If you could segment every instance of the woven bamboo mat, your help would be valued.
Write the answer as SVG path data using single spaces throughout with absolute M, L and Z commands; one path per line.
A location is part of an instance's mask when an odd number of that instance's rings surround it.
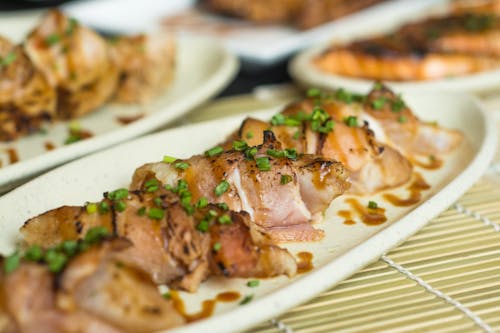
M 500 332 L 500 163 L 490 167 L 490 173 L 469 190 L 461 199 L 400 246 L 383 256 L 377 261 L 330 290 L 274 319 L 254 327 L 245 333 L 315 333 L 340 332 Z M 245 96 L 222 101 L 216 101 L 189 115 L 186 121 L 191 122 L 216 118 L 224 115 L 250 111 L 259 107 L 269 107 L 273 105 L 264 97 L 257 103 L 253 97 Z M 285 92 L 281 97 L 280 102 L 294 96 Z
M 248 331 L 262 333 L 295 332 L 299 333 L 344 332 L 500 332 L 500 187 L 483 179 L 467 192 L 460 200 L 399 247 L 395 248 L 380 259 L 327 292 L 273 320 L 262 324 Z

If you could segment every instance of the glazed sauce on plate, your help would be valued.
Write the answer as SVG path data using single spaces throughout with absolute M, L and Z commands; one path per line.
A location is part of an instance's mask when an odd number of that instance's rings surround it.
M 433 156 L 429 156 L 428 161 L 426 162 L 419 160 L 415 158 L 410 158 L 411 163 L 415 165 L 416 166 L 429 170 L 434 170 L 438 169 L 443 165 L 443 161 Z
M 44 144 L 44 146 L 46 150 L 46 151 L 50 151 L 55 149 L 56 148 L 55 144 L 49 141 L 46 141 Z
M 352 214 L 352 212 L 348 210 L 341 210 L 337 212 L 337 215 L 345 220 L 342 222 L 346 225 L 353 225 L 356 223 L 353 219 Z
M 174 290 L 170 291 L 171 298 L 173 302 L 174 307 L 183 317 L 187 322 L 191 322 L 199 320 L 210 317 L 213 313 L 215 309 L 217 302 L 233 302 L 237 300 L 241 297 L 240 293 L 232 291 L 219 293 L 214 299 L 210 299 L 202 301 L 202 307 L 200 311 L 195 313 L 187 313 L 185 305 L 178 292 Z
M 429 190 L 430 186 L 425 180 L 421 174 L 416 171 L 413 175 L 413 180 L 411 184 L 407 187 L 409 194 L 407 198 L 402 198 L 396 195 L 389 193 L 383 195 L 384 199 L 389 202 L 393 205 L 399 207 L 404 207 L 413 205 L 421 201 L 422 196 L 421 193 L 425 190 Z
M 144 117 L 144 115 L 142 114 L 137 114 L 139 115 L 127 116 L 117 116 L 116 119 L 120 124 L 125 125 L 129 124 L 138 120 Z
M 312 262 L 313 256 L 314 255 L 310 252 L 304 252 L 306 251 L 297 253 L 297 258 L 298 256 L 299 260 L 297 264 L 297 273 L 300 274 L 305 273 L 311 271 L 314 267 Z
M 9 164 L 13 164 L 19 161 L 19 156 L 17 150 L 14 148 L 7 148 L 5 151 L 7 152 L 9 161 Z
M 387 217 L 385 215 L 385 209 L 380 207 L 374 208 L 370 208 L 360 203 L 360 201 L 354 198 L 349 198 L 344 201 L 350 205 L 353 210 L 360 216 L 362 222 L 367 225 L 374 226 L 379 225 L 387 221 Z

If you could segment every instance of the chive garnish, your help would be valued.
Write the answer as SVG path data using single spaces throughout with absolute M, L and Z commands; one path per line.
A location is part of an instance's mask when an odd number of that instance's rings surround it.
M 256 163 L 258 168 L 262 171 L 267 171 L 271 170 L 271 166 L 269 160 L 269 158 L 265 157 L 259 157 L 261 158 L 256 158 Z
M 260 281 L 258 280 L 251 280 L 247 282 L 247 286 L 251 288 L 258 287 L 260 283 Z
M 196 228 L 201 232 L 207 232 L 209 227 L 209 222 L 207 220 L 203 220 L 199 222 Z
M 368 204 L 368 208 L 372 209 L 376 209 L 378 208 L 378 204 L 374 201 L 369 201 Z
M 97 212 L 97 204 L 93 203 L 87 203 L 86 206 L 86 211 L 88 214 L 92 214 L 96 212 Z
M 215 193 L 218 197 L 222 195 L 228 190 L 230 185 L 226 180 L 222 180 L 216 187 L 214 190 Z
M 186 162 L 182 161 L 180 162 L 178 162 L 174 164 L 174 167 L 178 169 L 185 170 L 188 168 L 189 168 L 190 164 Z
M 248 144 L 244 141 L 240 141 L 236 140 L 237 141 L 233 141 L 233 149 L 235 149 L 237 151 L 243 151 L 247 149 L 248 148 Z
M 20 254 L 17 252 L 16 252 L 11 255 L 7 257 L 6 258 L 4 262 L 4 269 L 5 273 L 10 273 L 17 269 L 20 263 L 20 258 L 21 260 Z
M 283 185 L 284 185 L 292 181 L 293 179 L 291 175 L 288 175 L 284 174 L 286 175 L 281 175 L 280 183 Z
M 171 163 L 177 160 L 177 158 L 171 156 L 165 155 L 163 158 L 163 162 L 167 163 Z
M 148 212 L 148 217 L 152 219 L 159 220 L 161 220 L 165 215 L 165 211 L 163 210 L 164 209 L 152 207 L 154 208 L 150 208 Z
M 244 299 L 238 304 L 243 305 L 244 305 L 252 301 L 253 298 L 253 294 L 249 294 L 251 295 L 246 295 Z
M 48 35 L 45 39 L 45 43 L 49 46 L 51 46 L 59 42 L 60 40 L 60 36 L 56 33 L 55 33 Z
M 209 157 L 212 157 L 221 154 L 224 150 L 221 146 L 217 146 L 205 151 L 205 155 Z
M 344 117 L 344 122 L 347 126 L 352 127 L 358 127 L 358 121 L 356 116 L 349 116 L 345 118 Z
M 231 224 L 232 222 L 232 221 L 229 215 L 225 214 L 223 215 L 218 218 L 218 222 L 221 224 Z
M 221 248 L 221 244 L 220 242 L 216 242 L 213 246 L 213 250 L 216 252 L 218 252 Z

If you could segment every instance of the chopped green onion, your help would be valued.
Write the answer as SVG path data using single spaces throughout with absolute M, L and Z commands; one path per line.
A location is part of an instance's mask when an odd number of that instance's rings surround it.
M 71 35 L 76 27 L 78 22 L 77 21 L 75 18 L 70 18 L 68 24 L 68 26 L 65 32 L 66 35 Z
M 94 243 L 99 241 L 105 237 L 109 234 L 108 230 L 104 227 L 100 226 L 96 227 L 93 227 L 88 230 L 84 238 L 84 242 L 89 243 Z
M 225 211 L 229 210 L 229 209 L 228 205 L 224 202 L 220 202 L 222 203 L 218 203 L 217 206 L 221 209 Z
M 218 222 L 221 224 L 231 224 L 232 222 L 232 220 L 230 216 L 226 214 L 223 215 L 218 218 Z
M 60 40 L 60 36 L 56 33 L 55 33 L 48 35 L 45 39 L 45 43 L 49 46 L 51 46 L 59 42 Z
M 150 208 L 148 212 L 148 217 L 152 219 L 159 220 L 163 219 L 164 215 L 165 217 L 165 212 L 163 209 L 159 208 L 153 208 L 155 207 L 151 208 Z
M 204 220 L 200 221 L 196 228 L 201 232 L 207 232 L 209 227 L 209 222 L 207 220 Z
M 144 183 L 144 186 L 146 190 L 146 192 L 154 192 L 158 190 L 159 188 L 159 183 L 157 179 L 153 178 L 151 179 L 150 179 Z
M 216 242 L 213 246 L 213 250 L 216 252 L 218 252 L 221 248 L 221 244 L 220 242 Z
M 97 204 L 95 203 L 87 203 L 86 206 L 86 211 L 88 214 L 92 214 L 96 212 L 97 212 Z
M 124 188 L 121 188 L 114 191 L 108 193 L 107 196 L 108 199 L 115 201 L 121 200 L 127 198 L 129 194 L 128 190 Z
M 373 86 L 373 89 L 376 90 L 382 90 L 383 86 L 384 85 L 380 82 L 375 82 Z
M 274 115 L 273 115 L 271 119 L 271 123 L 273 126 L 284 125 L 285 121 L 285 116 L 283 114 L 279 113 Z
M 208 215 L 209 217 L 213 217 L 217 216 L 217 211 L 216 211 L 212 209 L 208 211 Z
M 301 133 L 299 130 L 295 132 L 293 136 L 293 139 L 298 140 L 300 137 Z
M 368 208 L 372 209 L 376 209 L 378 208 L 378 204 L 374 201 L 369 201 L 368 204 Z
M 182 161 L 180 162 L 178 162 L 174 164 L 175 168 L 183 170 L 187 170 L 185 169 L 189 168 L 190 164 L 186 162 Z
M 402 115 L 398 117 L 398 122 L 403 124 L 404 123 L 408 122 L 407 121 L 407 118 L 403 115 Z
M 108 212 L 109 212 L 109 204 L 105 201 L 103 201 L 99 203 L 98 210 L 100 214 L 104 214 Z
M 386 102 L 386 98 L 382 96 L 381 96 L 372 101 L 372 106 L 375 110 L 379 110 L 382 109 Z
M 246 295 L 244 299 L 238 304 L 243 305 L 244 305 L 252 301 L 253 298 L 253 294 L 249 294 L 251 295 Z
M 224 194 L 229 189 L 230 185 L 226 180 L 222 180 L 216 187 L 214 190 L 215 193 L 218 197 Z
M 349 116 L 345 118 L 344 117 L 344 122 L 347 126 L 352 127 L 358 127 L 358 121 L 356 116 Z
M 58 252 L 52 249 L 51 249 L 46 252 L 45 257 L 44 259 L 48 266 L 48 268 L 51 272 L 56 273 L 60 272 L 68 261 L 68 256 L 62 252 Z
M 26 259 L 32 261 L 38 261 L 42 259 L 43 257 L 43 252 L 41 247 L 37 245 L 33 245 L 25 252 L 24 257 Z
M 321 97 L 321 91 L 319 89 L 315 88 L 309 88 L 306 93 L 307 97 L 315 98 L 316 97 Z
M 197 208 L 205 208 L 208 204 L 208 199 L 205 197 L 201 197 L 198 201 L 196 205 Z
M 262 171 L 267 171 L 271 170 L 271 166 L 269 160 L 269 158 L 265 157 L 261 157 L 256 159 L 257 167 Z
M 14 62 L 15 61 L 17 57 L 16 53 L 12 52 L 9 52 L 5 57 L 1 58 L 0 59 L 0 66 L 7 66 Z
M 140 216 L 144 216 L 146 213 L 146 208 L 144 207 L 142 207 L 138 209 L 137 214 Z
M 353 94 L 352 94 L 341 88 L 336 91 L 335 96 L 336 99 L 341 101 L 347 104 L 351 104 L 354 98 Z
M 162 294 L 162 296 L 163 298 L 168 300 L 169 299 L 173 298 L 172 297 L 170 292 L 166 292 Z
M 401 112 L 405 107 L 406 106 L 404 101 L 399 97 L 396 100 L 392 101 L 391 106 L 391 110 L 396 113 L 399 112 Z
M 260 283 L 260 281 L 258 280 L 251 280 L 247 282 L 247 286 L 251 288 L 258 287 Z
M 252 139 L 254 136 L 253 132 L 250 131 L 246 133 L 245 137 L 248 139 Z
M 210 149 L 206 151 L 205 150 L 205 155 L 209 157 L 212 157 L 221 154 L 224 150 L 221 146 L 217 146 L 215 147 Z
M 293 179 L 291 175 L 281 175 L 280 183 L 283 185 L 284 185 L 292 181 Z
M 235 149 L 237 151 L 243 151 L 247 149 L 248 148 L 248 144 L 244 141 L 240 141 L 236 140 L 237 141 L 233 141 L 233 149 Z
M 255 156 L 257 152 L 257 148 L 256 147 L 252 147 L 246 150 L 245 151 L 245 155 L 247 159 L 254 159 Z
M 76 254 L 78 250 L 78 242 L 74 240 L 66 240 L 61 244 L 61 248 L 67 255 L 72 256 Z
M 4 265 L 4 269 L 5 273 L 10 273 L 17 269 L 17 268 L 20 264 L 20 260 L 21 258 L 19 253 L 17 252 L 16 252 L 5 258 Z
M 177 158 L 166 155 L 163 158 L 163 162 L 167 163 L 171 163 L 177 160 Z
M 126 204 L 124 201 L 120 200 L 121 201 L 116 201 L 114 205 L 115 209 L 119 212 L 123 212 L 126 208 L 127 205 Z

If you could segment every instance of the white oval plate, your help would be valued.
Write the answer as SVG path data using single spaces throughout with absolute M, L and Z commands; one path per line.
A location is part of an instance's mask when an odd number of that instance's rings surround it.
M 305 50 L 296 55 L 289 64 L 289 72 L 293 79 L 306 87 L 318 87 L 326 89 L 334 89 L 341 87 L 351 91 L 362 92 L 368 91 L 373 84 L 373 80 L 343 76 L 327 73 L 320 70 L 313 65 L 312 59 L 326 49 L 329 45 L 322 45 Z M 393 81 L 383 81 L 394 90 L 402 92 L 429 91 L 429 92 L 438 91 L 459 92 L 478 93 L 491 91 L 500 88 L 500 69 L 473 74 L 435 80 L 399 82 Z
M 63 144 L 68 135 L 68 128 L 69 122 L 58 122 L 45 127 L 47 134 L 36 133 L 18 140 L 11 143 L 0 143 L 0 161 L 4 167 L 0 169 L 0 193 L 4 192 L 27 178 L 32 177 L 50 168 L 89 153 L 141 135 L 161 127 L 186 113 L 196 106 L 214 96 L 226 86 L 235 76 L 239 66 L 238 60 L 215 41 L 211 39 L 193 38 L 178 38 L 178 51 L 175 77 L 171 86 L 166 89 L 165 93 L 157 97 L 149 105 L 129 105 L 109 104 L 102 107 L 97 111 L 77 119 L 82 128 L 90 130 L 95 136 L 89 139 L 69 145 Z M 125 126 L 116 121 L 118 116 L 129 116 L 143 114 L 144 117 Z M 19 153 L 20 161 L 9 165 L 7 148 L 13 148 Z M 50 151 L 46 151 L 45 146 L 46 141 L 55 144 L 57 149 Z
M 190 313 L 198 311 L 202 300 L 213 297 L 221 291 L 238 291 L 241 295 L 255 294 L 254 300 L 243 306 L 234 303 L 219 303 L 214 316 L 176 329 L 171 332 L 229 332 L 241 330 L 277 315 L 327 289 L 349 276 L 407 238 L 426 224 L 429 220 L 448 207 L 466 191 L 485 171 L 495 152 L 496 138 L 495 123 L 471 96 L 442 94 L 405 94 L 406 102 L 424 119 L 437 121 L 444 126 L 458 128 L 465 134 L 466 140 L 457 150 L 446 158 L 443 167 L 435 171 L 419 170 L 433 187 L 424 193 L 424 201 L 416 206 L 403 208 L 389 206 L 379 195 L 359 199 L 365 204 L 370 200 L 374 200 L 387 209 L 388 222 L 376 227 L 370 227 L 358 222 L 352 226 L 344 225 L 335 212 L 345 207 L 344 196 L 336 199 L 325 214 L 325 221 L 316 226 L 326 231 L 326 238 L 320 242 L 286 245 L 290 252 L 309 251 L 314 254 L 314 270 L 291 279 L 284 277 L 261 280 L 258 288 L 248 288 L 244 279 L 211 278 L 194 294 L 180 293 Z M 104 191 L 128 185 L 135 168 L 146 162 L 159 160 L 165 155 L 184 157 L 201 152 L 217 143 L 238 126 L 243 117 L 237 116 L 169 130 L 142 138 L 99 152 L 63 166 L 35 179 L 0 198 L 0 252 L 7 253 L 13 249 L 13 245 L 19 236 L 18 229 L 27 218 L 64 204 L 73 205 L 99 199 Z M 277 110 L 269 110 L 257 115 L 267 118 Z M 404 187 L 394 192 L 405 194 Z

